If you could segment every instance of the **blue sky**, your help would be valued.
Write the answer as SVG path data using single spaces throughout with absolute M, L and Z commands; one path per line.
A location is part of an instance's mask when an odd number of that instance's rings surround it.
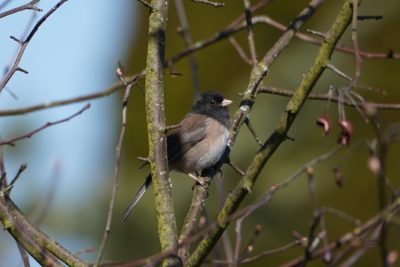
M 127 52 L 128 44 L 134 32 L 135 1 L 126 0 L 118 1 L 91 0 L 79 1 L 70 0 L 52 15 L 42 26 L 27 47 L 20 66 L 30 72 L 28 75 L 17 72 L 7 86 L 7 90 L 0 93 L 0 109 L 15 108 L 102 91 L 116 81 L 115 70 L 117 61 L 123 59 Z M 109 153 L 115 145 L 115 135 L 118 128 L 119 116 L 114 108 L 119 96 L 115 95 L 104 99 L 90 101 L 92 107 L 81 115 L 66 123 L 49 128 L 25 141 L 18 142 L 16 147 L 5 147 L 4 152 L 7 171 L 11 178 L 22 163 L 27 162 L 29 167 L 18 181 L 13 192 L 13 198 L 21 208 L 34 205 L 30 203 L 32 195 L 41 195 L 56 180 L 57 188 L 51 209 L 74 207 L 83 203 L 86 198 L 91 198 L 96 192 L 93 187 L 99 180 L 112 175 L 114 155 Z M 80 103 L 15 117 L 0 117 L 0 137 L 6 139 L 21 134 L 36 128 L 49 121 L 54 121 L 67 117 L 81 109 L 87 103 Z M 14 59 L 19 45 L 10 38 L 10 34 L 21 39 L 32 17 L 32 11 L 25 11 L 0 19 L 0 77 L 4 78 L 4 70 Z M 0 266 L 20 266 L 21 262 L 19 257 L 15 257 L 16 248 L 11 239 L 3 232 L 0 236 Z M 36 21 L 58 1 L 42 0 L 38 6 L 45 11 L 36 14 Z M 28 1 L 12 1 L 2 11 L 23 4 Z M 69 243 L 72 248 L 82 247 L 66 237 L 63 241 Z M 19 99 L 14 99 L 10 91 Z

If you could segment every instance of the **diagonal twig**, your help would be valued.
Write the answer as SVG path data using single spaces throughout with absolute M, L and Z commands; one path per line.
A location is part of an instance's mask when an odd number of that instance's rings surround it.
M 35 5 L 41 0 L 33 0 L 28 3 L 15 8 L 9 10 L 4 12 L 0 13 L 0 19 L 9 15 L 11 15 L 24 10 L 34 10 L 40 12 L 43 10 L 39 8 Z
M 42 126 L 22 135 L 13 138 L 8 140 L 2 140 L 0 141 L 0 145 L 7 145 L 14 146 L 15 142 L 19 141 L 23 139 L 30 138 L 34 135 L 43 130 L 49 127 L 62 123 L 66 122 L 70 120 L 84 112 L 86 110 L 90 108 L 90 104 L 87 104 L 77 112 L 63 119 L 51 122 L 48 122 Z

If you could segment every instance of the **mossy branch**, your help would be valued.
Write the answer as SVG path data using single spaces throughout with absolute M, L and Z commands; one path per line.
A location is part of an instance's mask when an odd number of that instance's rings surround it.
M 60 261 L 69 266 L 84 267 L 90 266 L 73 255 L 59 244 L 50 238 L 30 223 L 6 194 L 2 194 L 0 197 L 0 220 L 3 226 L 25 250 L 43 266 L 65 266 Z
M 166 137 L 164 132 L 165 126 L 164 101 L 163 85 L 164 87 L 163 72 L 165 43 L 168 3 L 164 0 L 154 0 L 150 3 L 152 7 L 149 18 L 148 43 L 146 69 L 145 91 L 146 107 L 147 125 L 149 140 L 149 156 L 154 187 L 153 185 L 158 225 L 158 233 L 162 251 L 170 250 L 177 247 L 178 242 L 175 216 L 172 197 L 172 187 L 169 175 L 167 156 Z M 167 260 L 164 265 L 176 264 L 172 260 Z
M 286 109 L 281 115 L 277 126 L 272 134 L 257 153 L 247 170 L 245 175 L 232 193 L 230 194 L 217 218 L 217 223 L 208 236 L 202 240 L 189 259 L 186 266 L 200 266 L 228 225 L 227 218 L 236 211 L 238 207 L 244 198 L 252 188 L 262 169 L 268 160 L 279 146 L 286 138 L 289 130 L 309 94 L 328 64 L 336 44 L 351 21 L 352 13 L 351 0 L 346 0 L 335 21 L 327 33 L 324 41 L 312 66 L 308 72 L 304 77 L 286 107 Z

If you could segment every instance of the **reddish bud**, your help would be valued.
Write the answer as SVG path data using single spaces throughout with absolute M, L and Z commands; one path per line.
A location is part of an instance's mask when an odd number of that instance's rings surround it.
M 323 116 L 319 116 L 321 117 L 317 118 L 317 122 L 316 120 L 317 125 L 323 128 L 323 135 L 326 136 L 328 135 L 331 129 L 331 119 L 330 121 L 329 117 Z
M 341 119 L 341 120 L 338 121 L 338 123 L 341 129 L 341 132 L 338 139 L 338 143 L 344 145 L 348 145 L 350 141 L 351 137 L 353 133 L 352 123 L 350 121 Z

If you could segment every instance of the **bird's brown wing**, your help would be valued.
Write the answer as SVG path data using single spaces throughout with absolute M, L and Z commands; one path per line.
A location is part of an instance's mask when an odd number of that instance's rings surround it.
M 168 155 L 168 159 L 170 166 L 181 159 L 186 152 L 206 137 L 206 132 L 205 130 L 207 125 L 206 115 L 199 114 L 193 113 L 188 113 L 185 117 L 180 123 L 180 127 L 170 134 L 167 138 Z

